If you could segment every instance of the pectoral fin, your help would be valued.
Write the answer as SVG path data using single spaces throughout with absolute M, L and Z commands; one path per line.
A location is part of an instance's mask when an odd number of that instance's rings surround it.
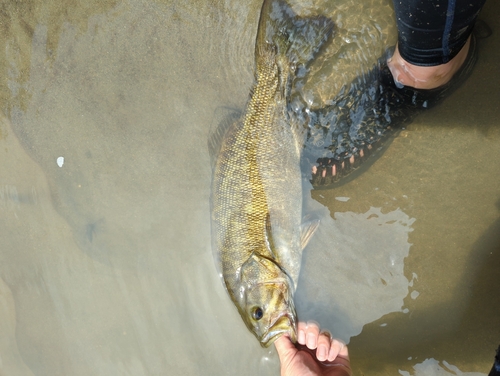
M 268 244 L 269 250 L 274 258 L 275 260 L 279 260 L 279 256 L 275 252 L 275 246 L 272 234 L 271 224 L 270 215 L 271 214 L 267 213 L 265 225 L 266 233 L 266 239 Z
M 301 228 L 301 249 L 303 250 L 307 245 L 315 232 L 319 226 L 320 220 L 316 218 L 312 218 L 306 217 L 306 221 L 302 223 Z
M 319 225 L 320 220 L 311 216 L 305 216 L 300 227 L 300 243 L 294 247 L 290 247 L 289 240 L 285 234 L 287 233 L 275 224 L 271 225 L 271 221 L 268 214 L 266 221 L 266 235 L 270 251 L 273 258 L 290 277 L 294 284 L 294 290 L 297 283 L 301 264 L 302 252 L 312 237 Z M 254 265 L 257 261 L 262 265 L 266 265 L 273 264 L 273 266 L 277 266 L 274 261 L 263 257 L 254 253 L 245 264 L 249 265 L 245 268 L 250 270 L 249 266 Z M 249 261 L 253 259 L 253 264 Z M 261 259 L 257 259 L 258 255 Z

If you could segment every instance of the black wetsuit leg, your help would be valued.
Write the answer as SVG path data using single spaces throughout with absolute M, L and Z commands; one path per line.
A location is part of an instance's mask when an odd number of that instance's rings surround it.
M 499 346 L 496 352 L 495 361 L 493 366 L 488 376 L 500 376 L 500 346 Z
M 433 66 L 447 63 L 458 53 L 465 44 L 472 31 L 475 21 L 486 0 L 393 0 L 398 28 L 398 48 L 401 56 L 407 61 L 415 65 L 426 66 Z

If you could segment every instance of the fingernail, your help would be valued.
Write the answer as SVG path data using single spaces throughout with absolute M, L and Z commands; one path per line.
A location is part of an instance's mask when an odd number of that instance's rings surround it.
M 306 341 L 305 332 L 303 330 L 299 330 L 298 335 L 298 342 L 303 345 L 303 343 L 304 345 Z
M 326 347 L 324 346 L 319 346 L 317 352 L 317 356 L 318 360 L 323 361 L 325 361 L 327 356 L 326 349 Z
M 333 361 L 336 357 L 337 353 L 336 355 L 334 348 L 332 347 L 329 352 L 328 357 L 328 361 Z
M 311 349 L 314 349 L 316 346 L 316 338 L 314 334 L 313 333 L 309 333 L 307 336 L 307 347 Z

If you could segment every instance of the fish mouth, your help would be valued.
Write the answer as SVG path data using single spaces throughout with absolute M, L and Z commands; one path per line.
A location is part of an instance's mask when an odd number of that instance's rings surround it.
M 290 312 L 287 312 L 277 317 L 277 318 L 266 333 L 261 337 L 260 342 L 263 347 L 269 347 L 277 339 L 282 335 L 287 334 L 291 340 L 294 344 L 297 340 L 297 330 L 295 314 Z

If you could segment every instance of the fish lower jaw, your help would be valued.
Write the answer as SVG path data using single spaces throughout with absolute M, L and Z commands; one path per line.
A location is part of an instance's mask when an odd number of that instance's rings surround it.
M 260 340 L 261 345 L 264 347 L 269 347 L 276 340 L 283 335 L 287 335 L 294 344 L 297 340 L 297 335 L 296 324 L 295 320 L 286 315 L 277 320 L 276 322 Z

